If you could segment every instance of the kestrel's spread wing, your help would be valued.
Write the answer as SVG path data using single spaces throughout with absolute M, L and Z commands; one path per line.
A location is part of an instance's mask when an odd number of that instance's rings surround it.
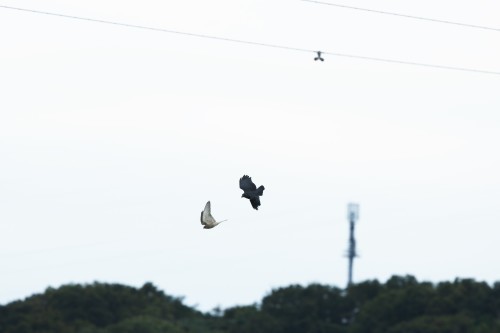
M 201 216 L 200 219 L 201 223 L 204 227 L 204 229 L 210 229 L 227 220 L 217 222 L 212 216 L 211 213 L 211 206 L 210 201 L 208 201 L 205 206 L 204 210 L 201 212 Z
M 210 201 L 208 201 L 205 206 L 204 210 L 201 213 L 201 224 L 204 225 L 212 225 L 216 223 L 215 219 L 211 216 L 211 206 Z

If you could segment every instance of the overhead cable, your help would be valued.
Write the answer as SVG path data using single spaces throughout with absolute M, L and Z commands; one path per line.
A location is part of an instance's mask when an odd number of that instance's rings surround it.
M 179 31 L 161 28 L 138 25 L 119 22 L 104 20 L 90 18 L 70 15 L 56 13 L 37 10 L 28 9 L 9 6 L 0 5 L 0 9 L 1 8 L 16 10 L 59 17 L 74 19 L 92 22 L 101 23 L 120 26 L 132 28 L 149 30 L 154 31 L 174 34 L 178 34 L 188 36 L 195 37 L 212 39 L 224 41 L 240 43 L 269 47 L 279 48 L 284 49 L 307 52 L 313 52 L 310 50 L 297 48 L 272 44 L 255 42 L 236 39 L 220 37 L 210 35 L 193 33 Z
M 407 18 L 422 20 L 434 22 L 441 23 L 456 25 L 471 28 L 483 29 L 485 30 L 500 31 L 500 28 L 496 28 L 484 26 L 470 24 L 445 20 L 436 19 L 418 16 L 397 13 L 378 10 L 364 8 L 333 3 L 313 0 L 302 0 L 300 1 L 308 2 L 316 4 L 333 6 L 337 7 L 357 10 L 375 13 L 382 14 L 397 16 Z
M 349 54 L 314 50 L 287 46 L 275 44 L 257 42 L 202 34 L 186 32 L 174 30 L 131 24 L 90 18 L 43 11 L 16 7 L 0 5 L 0 8 L 15 10 L 33 13 L 60 17 L 98 23 L 100 23 L 132 28 L 148 30 L 166 33 L 183 35 L 193 37 L 217 40 L 236 43 L 246 44 L 250 45 L 289 50 L 294 51 L 307 52 L 317 54 L 326 54 L 339 57 L 343 57 L 366 60 L 381 62 L 402 64 L 434 68 L 487 74 L 500 75 L 500 72 L 485 70 L 458 67 L 443 65 L 438 65 L 415 62 L 392 59 L 367 56 Z

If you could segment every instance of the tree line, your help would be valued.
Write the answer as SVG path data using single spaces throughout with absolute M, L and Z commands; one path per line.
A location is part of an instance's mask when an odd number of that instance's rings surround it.
M 84 285 L 76 284 L 64 285 L 57 289 L 49 288 L 43 293 L 0 306 L 0 333 L 7 333 L 322 333 L 485 333 L 500 332 L 500 281 L 491 285 L 471 279 L 457 279 L 451 282 L 430 283 L 417 281 L 413 276 L 393 276 L 383 284 L 374 279 L 355 284 L 346 289 L 321 284 L 295 285 L 274 289 L 257 304 L 238 306 L 206 313 L 184 304 L 181 298 L 167 295 L 152 284 L 146 282 L 140 289 L 118 284 L 93 283 Z

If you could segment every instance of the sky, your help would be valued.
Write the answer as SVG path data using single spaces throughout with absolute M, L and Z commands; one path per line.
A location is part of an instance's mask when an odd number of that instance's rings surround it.
M 230 39 L 289 47 L 280 48 L 113 25 L 0 8 L 0 305 L 70 283 L 108 282 L 140 287 L 147 281 L 203 311 L 258 302 L 274 288 L 315 282 L 344 288 L 347 282 L 348 202 L 359 203 L 360 216 L 355 228 L 358 256 L 354 264 L 354 282 L 377 279 L 383 282 L 393 275 L 413 274 L 418 280 L 436 282 L 466 277 L 490 283 L 500 280 L 500 151 L 500 75 L 380 62 L 324 54 L 324 62 L 314 61 L 314 50 L 437 65 L 500 72 L 500 32 L 290 0 L 63 1 L 0 0 L 1 5 Z M 496 28 L 500 28 L 500 2 L 493 0 L 461 1 L 422 1 L 354 0 L 333 3 Z M 241 195 L 238 183 L 245 173 L 265 189 L 258 212 Z M 204 230 L 199 222 L 200 212 L 210 199 L 215 219 L 229 219 L 212 230 Z

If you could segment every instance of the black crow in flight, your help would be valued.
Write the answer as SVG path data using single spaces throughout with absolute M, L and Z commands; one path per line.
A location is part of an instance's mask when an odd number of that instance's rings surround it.
M 249 199 L 251 204 L 254 209 L 258 210 L 258 207 L 261 205 L 259 196 L 262 196 L 265 188 L 261 185 L 258 189 L 256 186 L 248 175 L 244 175 L 240 180 L 239 183 L 240 187 L 244 192 L 242 195 L 243 198 L 245 198 Z

